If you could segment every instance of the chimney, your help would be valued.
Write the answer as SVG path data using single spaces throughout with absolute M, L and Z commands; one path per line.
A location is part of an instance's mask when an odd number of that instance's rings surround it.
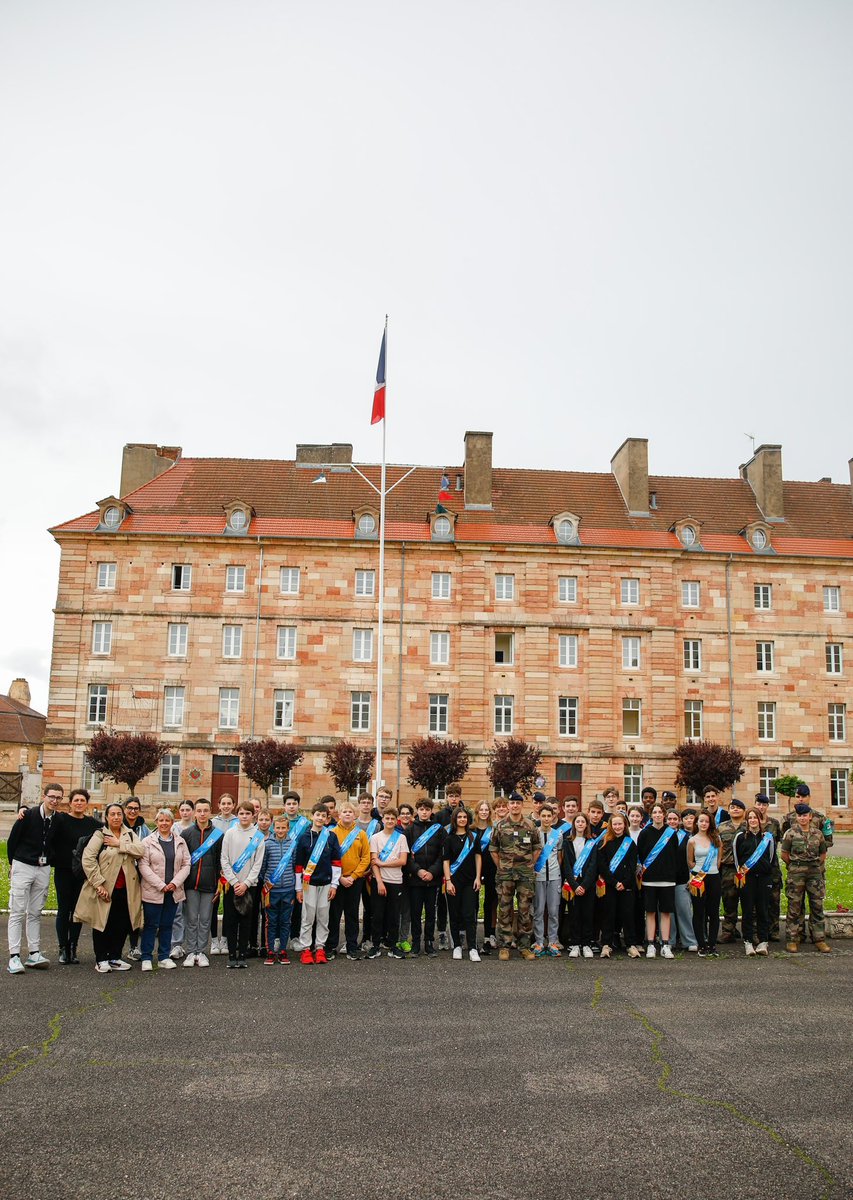
M 17 678 L 11 682 L 8 694 L 9 698 L 28 707 L 31 705 L 31 692 L 26 678 Z
M 627 438 L 622 444 L 611 459 L 611 469 L 627 507 L 629 516 L 649 516 L 648 449 L 648 438 Z
M 181 447 L 167 446 L 158 447 L 154 444 L 131 443 L 125 445 L 123 452 L 119 497 L 123 497 L 153 480 L 174 465 L 181 455 Z
M 851 500 L 853 502 L 853 458 L 848 460 L 848 465 L 850 478 Z
M 741 477 L 747 480 L 753 490 L 759 510 L 767 521 L 784 521 L 784 509 L 781 445 L 764 444 L 759 446 L 750 460 L 740 468 Z
M 313 465 L 344 465 L 352 463 L 353 444 L 335 443 L 331 444 L 297 444 L 296 451 L 296 464 Z
M 467 431 L 465 437 L 464 503 L 467 510 L 492 510 L 492 442 L 493 434 L 489 432 Z

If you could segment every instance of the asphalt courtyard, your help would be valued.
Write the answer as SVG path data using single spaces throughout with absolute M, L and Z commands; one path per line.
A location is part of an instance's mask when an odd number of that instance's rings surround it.
M 227 971 L 221 958 L 210 968 L 98 976 L 87 944 L 84 964 L 2 978 L 0 1197 L 41 1200 L 279 1197 L 546 1198 L 847 1197 L 853 1192 L 850 1016 L 853 945 L 837 942 L 831 957 L 812 951 L 748 961 L 734 950 L 718 960 L 628 961 L 452 962 L 445 953 L 436 960 L 336 962 L 325 967 L 266 967 L 256 959 L 245 972 Z

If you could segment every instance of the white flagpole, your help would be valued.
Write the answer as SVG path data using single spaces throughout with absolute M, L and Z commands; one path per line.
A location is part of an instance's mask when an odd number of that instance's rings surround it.
M 383 682 L 384 650 L 384 582 L 385 550 L 386 461 L 387 388 L 388 364 L 387 332 L 388 318 L 386 313 L 384 338 L 385 348 L 385 383 L 386 387 L 385 408 L 382 423 L 382 452 L 380 486 L 380 527 L 379 550 L 378 608 L 377 684 L 376 727 L 376 752 L 375 775 L 377 788 L 384 784 L 382 757 L 383 733 Z

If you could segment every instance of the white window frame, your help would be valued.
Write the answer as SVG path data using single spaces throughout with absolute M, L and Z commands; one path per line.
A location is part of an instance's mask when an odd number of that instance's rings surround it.
M 560 696 L 558 700 L 558 737 L 577 738 L 579 722 L 579 704 L 578 697 Z
M 622 636 L 622 666 L 623 670 L 640 670 L 642 653 L 641 644 L 641 638 L 634 636 Z
M 495 574 L 495 600 L 503 602 L 511 602 L 515 600 L 515 573 L 508 573 L 500 572 Z
M 564 634 L 558 635 L 558 664 L 560 668 L 567 669 L 576 669 L 578 665 L 579 643 L 578 635 Z
M 846 704 L 842 702 L 832 702 L 828 704 L 827 711 L 828 741 L 837 743 L 846 741 Z
M 691 673 L 695 673 L 701 671 L 702 667 L 702 639 L 683 639 L 683 658 L 684 670 Z
M 628 806 L 640 805 L 643 786 L 643 766 L 636 764 L 623 764 L 623 798 Z
M 779 777 L 779 768 L 774 766 L 768 766 L 766 765 L 759 768 L 759 791 L 767 795 L 772 806 L 778 806 L 778 801 L 777 794 L 773 786 L 773 781 Z
M 682 607 L 686 608 L 695 609 L 699 608 L 701 603 L 701 588 L 700 581 L 694 580 L 682 581 Z
M 847 808 L 849 803 L 849 790 L 848 767 L 832 767 L 830 771 L 830 805 L 831 809 Z
M 243 625 L 225 624 L 222 627 L 222 657 L 229 659 L 242 659 L 243 639 Z
M 430 631 L 430 664 L 440 666 L 449 665 L 450 657 L 450 633 L 447 631 Z
M 768 611 L 772 609 L 772 584 L 756 583 L 753 588 L 754 594 L 754 609 L 761 611 Z
M 353 628 L 352 657 L 354 662 L 368 663 L 373 661 L 374 643 L 374 632 L 372 628 Z
M 575 576 L 560 576 L 558 579 L 558 603 L 572 604 L 577 603 L 578 591 L 578 578 Z
M 428 704 L 428 728 L 430 735 L 436 735 L 447 734 L 449 729 L 449 693 L 430 693 Z
M 351 691 L 351 720 L 350 729 L 354 732 L 369 732 L 371 721 L 372 696 L 369 691 Z
M 631 577 L 622 577 L 620 583 L 620 603 L 624 606 L 637 607 L 640 603 L 640 582 L 639 578 Z
M 246 590 L 246 567 L 243 565 L 228 565 L 226 568 L 226 592 L 230 594 L 244 594 Z
M 824 607 L 824 612 L 830 614 L 837 614 L 841 612 L 841 588 L 837 585 L 824 585 L 823 589 Z
M 514 728 L 514 695 L 501 694 L 494 697 L 494 731 L 496 735 L 511 736 Z
M 642 735 L 642 699 L 635 697 L 622 697 L 622 737 L 627 740 L 632 739 L 639 739 Z M 632 713 L 637 713 L 637 728 L 636 732 L 626 732 L 626 717 Z
M 92 768 L 85 755 L 83 760 L 82 781 L 82 786 L 88 790 L 91 794 L 100 794 L 103 790 L 103 776 L 95 772 Z
M 290 730 L 294 729 L 295 711 L 295 689 L 276 689 L 274 693 L 273 716 L 273 728 L 279 730 Z
M 170 622 L 167 628 L 167 657 L 180 658 L 186 658 L 188 645 L 188 624 L 181 622 L 174 623 Z
M 184 725 L 185 703 L 185 687 L 178 685 L 166 685 L 164 690 L 163 724 L 165 728 L 180 728 Z
M 106 724 L 108 699 L 108 686 L 104 684 L 90 684 L 88 688 L 87 701 L 87 725 L 101 725 Z
M 92 644 L 92 654 L 100 656 L 110 656 L 112 649 L 112 621 L 93 621 Z
M 775 670 L 775 646 L 772 640 L 756 641 L 756 668 L 758 673 L 773 673 Z
M 496 631 L 494 645 L 494 661 L 495 665 L 504 666 L 511 666 L 515 664 L 515 636 L 513 632 L 503 631 Z M 504 652 L 508 656 L 499 660 L 498 656 L 499 652 L 498 639 L 504 639 Z
M 300 590 L 301 575 L 301 571 L 299 567 L 282 566 L 280 569 L 280 576 L 279 589 L 281 595 L 298 595 Z
M 776 740 L 777 736 L 776 723 L 776 702 L 770 701 L 760 701 L 757 707 L 757 736 L 759 741 L 771 742 Z
M 277 626 L 276 651 L 276 657 L 280 660 L 293 660 L 296 658 L 297 626 Z
M 356 569 L 355 574 L 354 593 L 356 597 L 363 598 L 372 598 L 375 596 L 376 580 L 376 573 L 374 569 Z
M 433 600 L 447 600 L 451 599 L 452 583 L 451 572 L 432 572 L 431 579 L 431 595 Z
M 160 763 L 160 769 L 159 773 L 160 781 L 159 791 L 161 795 L 175 796 L 180 794 L 181 767 L 181 756 L 177 753 L 171 753 L 164 756 Z
M 104 561 L 97 564 L 96 589 L 101 590 L 114 591 L 116 587 L 117 573 L 117 562 Z
M 843 644 L 839 642 L 830 642 L 825 644 L 825 651 L 826 673 L 832 675 L 843 675 Z
M 171 567 L 171 583 L 173 591 L 190 591 L 192 583 L 192 565 L 185 563 L 173 563 Z
M 219 688 L 219 729 L 235 729 L 239 728 L 240 688 Z
M 704 720 L 704 708 L 702 700 L 691 699 L 684 702 L 684 740 L 701 740 L 703 736 Z

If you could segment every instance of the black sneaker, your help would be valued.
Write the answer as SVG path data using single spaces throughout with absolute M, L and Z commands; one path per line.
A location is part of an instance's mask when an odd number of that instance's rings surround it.
M 378 959 L 382 957 L 382 950 L 378 948 L 373 948 L 366 957 L 370 960 Z
M 236 969 L 237 965 L 237 958 L 229 958 L 227 965 L 227 969 Z
M 410 953 L 410 957 L 416 957 L 420 955 L 421 951 L 421 947 L 419 943 L 413 943 Z
M 326 961 L 329 962 L 333 961 L 337 956 L 337 951 L 326 949 Z
M 355 962 L 360 960 L 362 956 L 357 953 L 347 953 L 346 956 L 347 960 Z
M 697 956 L 703 958 L 708 957 L 709 953 L 703 946 L 698 949 Z
M 387 956 L 394 959 L 401 960 L 405 959 L 406 955 L 404 952 L 397 947 L 387 950 Z
M 491 946 L 487 938 L 484 942 L 480 952 L 482 956 L 490 956 L 491 952 Z
M 59 950 L 58 957 L 58 963 L 65 965 L 69 964 L 71 960 L 66 949 L 64 948 Z
M 237 962 L 237 969 L 247 969 L 247 963 L 244 958 L 240 958 Z
M 427 943 L 425 947 L 425 953 L 427 957 L 432 958 L 437 958 L 437 952 L 434 945 L 431 943 Z

